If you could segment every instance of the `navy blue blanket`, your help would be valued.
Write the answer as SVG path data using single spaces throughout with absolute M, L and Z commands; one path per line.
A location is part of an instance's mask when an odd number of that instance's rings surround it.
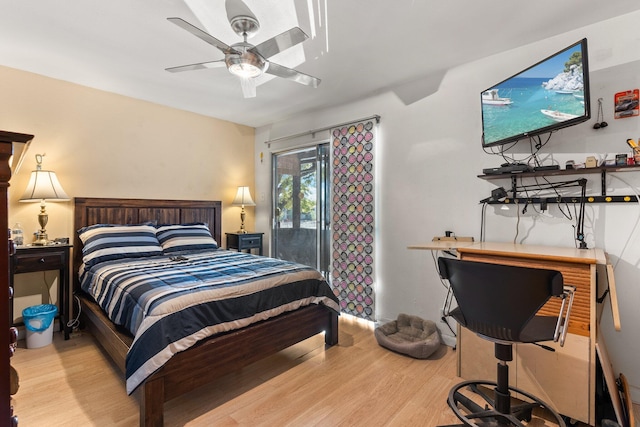
M 105 262 L 80 272 L 81 288 L 93 297 L 115 324 L 125 327 L 133 334 L 134 340 L 126 358 L 126 381 L 129 394 L 175 354 L 192 346 L 202 339 L 218 333 L 233 330 L 311 304 L 322 303 L 339 313 L 339 304 L 331 289 L 320 273 L 310 267 L 282 260 L 223 250 L 183 254 L 184 259 L 174 256 L 158 256 Z

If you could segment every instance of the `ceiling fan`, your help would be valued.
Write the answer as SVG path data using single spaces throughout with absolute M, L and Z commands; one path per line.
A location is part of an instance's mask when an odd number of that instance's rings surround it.
M 180 18 L 174 17 L 166 18 L 171 22 L 184 29 L 204 41 L 220 50 L 225 55 L 225 59 L 168 68 L 165 70 L 171 72 L 178 72 L 226 66 L 229 72 L 239 77 L 244 97 L 248 98 L 256 96 L 256 83 L 254 79 L 266 73 L 317 88 L 321 80 L 317 78 L 283 66 L 270 61 L 267 59 L 281 52 L 304 41 L 309 37 L 299 27 L 295 27 L 263 42 L 255 46 L 246 41 L 260 29 L 259 21 L 242 0 L 226 0 L 225 5 L 228 19 L 233 30 L 239 35 L 243 37 L 243 41 L 229 46 L 211 35 Z

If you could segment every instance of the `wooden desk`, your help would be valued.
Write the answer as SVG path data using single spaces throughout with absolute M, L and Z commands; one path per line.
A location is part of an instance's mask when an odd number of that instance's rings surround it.
M 580 249 L 506 243 L 483 242 L 473 243 L 430 242 L 424 245 L 413 245 L 409 249 L 457 250 L 459 258 L 472 261 L 553 269 L 562 272 L 565 283 L 576 286 L 575 298 L 569 325 L 569 329 L 564 348 L 555 343 L 544 343 L 557 351 L 551 352 L 534 345 L 526 344 L 514 344 L 514 360 L 510 364 L 510 385 L 520 388 L 537 396 L 548 403 L 561 414 L 595 426 L 596 336 L 597 328 L 596 281 L 602 282 L 601 290 L 606 288 L 607 280 L 611 290 L 612 311 L 618 313 L 612 272 L 605 253 L 600 249 Z M 495 379 L 496 362 L 493 343 L 480 338 L 463 328 L 458 328 L 458 376 L 467 379 Z M 560 302 L 550 301 L 541 311 L 557 314 Z M 620 327 L 618 318 L 616 329 Z

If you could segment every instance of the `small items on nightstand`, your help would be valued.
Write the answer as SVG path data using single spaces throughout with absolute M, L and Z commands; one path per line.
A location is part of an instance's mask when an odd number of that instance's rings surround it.
M 11 230 L 11 238 L 16 246 L 22 246 L 24 243 L 24 236 L 22 227 L 20 223 L 18 221 Z

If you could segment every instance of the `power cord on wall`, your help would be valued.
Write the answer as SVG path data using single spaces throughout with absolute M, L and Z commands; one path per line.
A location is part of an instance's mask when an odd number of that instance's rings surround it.
M 42 272 L 43 284 L 47 292 L 48 298 L 48 304 L 53 304 L 53 300 L 51 294 L 51 288 L 50 290 L 51 285 L 47 282 L 46 277 L 46 272 L 44 271 Z
M 543 142 L 540 135 L 533 136 L 528 138 L 531 154 L 527 155 L 525 159 L 517 160 L 512 157 L 507 157 L 507 152 L 518 144 L 521 140 L 515 141 L 509 144 L 499 146 L 499 147 L 483 147 L 483 151 L 488 154 L 497 155 L 501 156 L 506 163 L 525 163 L 529 164 L 532 160 L 536 164 L 536 154 L 550 141 L 551 137 L 554 132 L 549 132 L 545 141 Z
M 67 324 L 67 327 L 71 329 L 71 330 L 75 330 L 78 328 L 80 323 L 79 320 L 81 313 L 82 309 L 79 298 L 78 296 L 74 294 L 74 298 L 76 301 L 78 305 L 78 311 L 77 315 L 74 319 L 70 319 Z
M 513 241 L 514 244 L 518 243 L 517 242 L 517 238 L 519 234 L 520 215 L 519 204 L 517 197 L 516 199 L 515 197 L 514 201 L 516 209 L 517 216 L 516 229 L 515 235 Z
M 449 285 L 447 285 L 440 274 L 437 261 L 437 251 L 431 251 L 432 258 L 434 262 L 435 269 L 438 275 L 438 277 L 442 285 L 447 291 L 446 295 L 441 312 L 441 322 L 445 324 L 449 329 L 454 337 L 458 337 L 456 333 L 448 322 L 447 318 L 450 317 L 450 309 L 453 299 L 453 294 L 451 289 Z M 456 257 L 447 251 L 444 252 L 451 256 Z
M 77 295 L 73 295 L 78 305 L 78 313 L 75 318 L 68 321 L 66 326 L 72 330 L 76 330 L 79 326 L 80 322 L 79 321 L 82 309 L 81 306 L 80 301 Z M 46 272 L 43 271 L 43 284 L 46 288 L 49 299 L 49 304 L 53 304 L 53 299 L 51 293 L 51 285 L 47 282 L 46 277 Z
M 481 214 L 480 235 L 480 242 L 484 242 L 485 229 L 486 225 L 486 210 L 488 203 L 484 202 L 482 207 Z

